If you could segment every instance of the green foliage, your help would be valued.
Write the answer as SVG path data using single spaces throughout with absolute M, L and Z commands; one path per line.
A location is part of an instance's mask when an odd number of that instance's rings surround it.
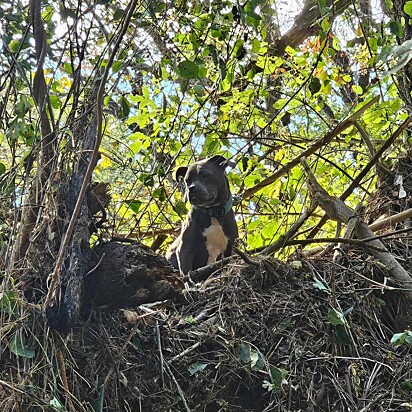
M 53 410 L 58 411 L 64 411 L 65 409 L 64 405 L 63 405 L 57 397 L 53 397 L 50 401 L 49 403 Z
M 253 347 L 249 344 L 245 342 L 241 342 L 240 346 L 239 357 L 241 362 L 249 364 L 250 368 L 255 371 L 262 370 L 265 366 L 265 360 L 263 356 L 259 350 Z
M 390 342 L 394 345 L 396 346 L 400 346 L 404 344 L 411 345 L 412 345 L 412 332 L 408 330 L 403 332 L 394 334 L 392 337 Z
M 242 341 L 239 347 L 239 358 L 241 362 L 248 365 L 252 371 L 267 371 L 270 380 L 264 380 L 262 386 L 268 390 L 277 393 L 281 390 L 282 384 L 286 383 L 286 379 L 288 372 L 282 368 L 278 368 L 274 366 L 269 364 L 261 352 L 255 347 L 249 343 Z
M 328 313 L 328 319 L 331 325 L 335 326 L 336 336 L 339 342 L 345 345 L 351 345 L 352 341 L 351 337 L 349 333 L 349 326 L 345 317 L 352 309 L 352 308 L 343 313 L 333 308 L 331 308 Z
M 101 384 L 99 388 L 99 393 L 97 398 L 92 401 L 92 406 L 94 411 L 97 412 L 101 412 L 103 411 L 104 403 L 104 398 L 105 388 L 104 384 Z
M 342 20 L 352 35 L 347 37 L 329 17 L 333 11 L 324 0 L 317 3 L 320 13 L 318 35 L 307 39 L 300 45 L 285 45 L 285 51 L 279 51 L 275 39 L 285 31 L 284 26 L 274 27 L 279 5 L 273 1 L 253 0 L 241 4 L 236 2 L 151 2 L 138 6 L 113 61 L 104 99 L 104 134 L 100 157 L 93 180 L 109 181 L 113 197 L 108 219 L 114 227 L 102 236 L 133 234 L 150 244 L 155 233 L 176 228 L 188 208 L 182 195 L 172 180 L 172 170 L 197 158 L 219 153 L 235 160 L 236 167 L 227 171 L 233 194 L 240 194 L 256 185 L 295 158 L 373 96 L 382 93 L 386 97 L 367 111 L 359 122 L 376 148 L 392 133 L 394 124 L 403 120 L 406 115 L 393 74 L 399 74 L 410 62 L 410 39 L 397 46 L 396 36 L 403 37 L 403 23 L 392 16 L 383 23 L 372 20 L 368 27 L 353 13 L 345 12 Z M 47 38 L 45 77 L 49 90 L 48 115 L 56 131 L 58 142 L 58 156 L 65 174 L 70 172 L 80 148 L 75 136 L 77 120 L 96 74 L 108 65 L 108 55 L 120 30 L 128 2 L 97 1 L 93 14 L 85 5 L 56 8 L 44 3 L 42 16 Z M 39 115 L 33 99 L 34 41 L 29 25 L 28 10 L 8 1 L 0 6 L 0 13 L 5 23 L 2 41 L 6 48 L 2 71 L 9 74 L 3 80 L 0 96 L 4 113 L 0 120 L 0 199 L 2 203 L 0 224 L 6 236 L 13 226 L 10 210 L 19 206 L 28 193 L 20 193 L 25 179 L 34 177 L 41 139 Z M 250 198 L 244 200 L 235 208 L 242 239 L 249 249 L 258 248 L 273 242 L 289 228 L 309 202 L 299 164 Z M 340 195 L 368 162 L 370 154 L 357 129 L 352 127 L 308 158 L 319 181 L 332 194 Z M 380 75 L 379 82 L 360 82 L 358 78 L 368 72 L 372 78 L 375 67 Z M 359 188 L 347 201 L 353 205 L 363 199 L 364 191 Z M 389 160 L 397 157 L 404 147 L 399 142 L 387 156 Z M 305 223 L 301 233 L 317 224 L 317 218 L 311 217 Z M 373 190 L 373 172 L 366 177 L 368 189 Z M 324 232 L 331 233 L 335 228 L 332 222 L 324 226 Z M 404 12 L 410 16 L 410 1 L 404 4 Z M 97 15 L 102 28 L 90 23 L 96 21 Z M 293 252 L 293 247 L 285 250 L 285 256 Z M 77 48 L 66 46 L 80 42 Z M 78 39 L 70 37 L 76 31 Z
M 6 313 L 10 315 L 12 315 L 15 313 L 17 305 L 17 293 L 13 290 L 4 290 L 6 291 L 0 292 L 0 312 Z
M 404 5 L 404 12 L 411 17 L 412 17 L 412 1 L 406 1 Z
M 271 365 L 269 367 L 269 371 L 270 381 L 265 380 L 262 386 L 268 390 L 277 393 L 279 393 L 284 383 L 287 383 L 286 378 L 288 376 L 288 372 L 284 369 L 275 367 Z
M 194 375 L 201 371 L 205 369 L 208 365 L 209 364 L 205 363 L 197 362 L 199 363 L 195 363 L 189 366 L 188 370 L 190 374 L 190 375 Z
M 325 283 L 323 279 L 321 280 L 316 277 L 314 277 L 314 281 L 313 286 L 316 288 L 329 294 L 331 293 L 329 286 Z M 334 317 L 333 313 L 331 316 Z M 333 324 L 332 321 L 331 323 Z
M 34 358 L 35 356 L 35 351 L 32 349 L 27 347 L 25 341 L 22 331 L 17 331 L 13 336 L 11 340 L 8 345 L 11 352 L 18 356 L 25 358 Z

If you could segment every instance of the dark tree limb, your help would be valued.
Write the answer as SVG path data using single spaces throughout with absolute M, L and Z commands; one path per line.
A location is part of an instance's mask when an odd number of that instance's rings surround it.
M 203 267 L 190 271 L 189 274 L 183 277 L 183 282 L 196 282 L 205 280 L 209 277 L 215 272 L 219 270 L 225 266 L 231 261 L 232 257 L 230 256 L 222 259 L 216 262 Z
M 14 244 L 10 266 L 14 266 L 20 259 L 24 257 L 29 246 L 31 235 L 35 226 L 44 197 L 47 181 L 53 169 L 55 150 L 54 144 L 55 140 L 55 134 L 51 127 L 50 120 L 52 113 L 50 106 L 49 93 L 44 74 L 43 68 L 46 56 L 46 34 L 43 24 L 41 12 L 42 1 L 30 0 L 30 13 L 35 43 L 35 50 L 37 62 L 36 70 L 34 75 L 32 91 L 34 100 L 38 109 L 40 120 L 40 143 L 39 145 L 37 170 L 35 178 L 29 190 L 28 197 L 23 207 L 20 232 Z
M 91 261 L 85 279 L 85 304 L 83 312 L 87 315 L 91 306 L 112 310 L 118 308 L 126 308 L 135 307 L 143 304 L 172 298 L 176 299 L 180 296 L 183 283 L 179 272 L 173 269 L 164 257 L 158 255 L 148 248 L 136 243 L 131 245 L 115 242 L 107 242 L 99 245 L 91 251 Z
M 299 46 L 306 39 L 311 36 L 318 34 L 320 30 L 320 26 L 319 22 L 323 17 L 329 17 L 333 18 L 343 13 L 352 2 L 349 0 L 341 0 L 335 1 L 331 0 L 327 0 L 326 5 L 329 9 L 329 15 L 323 16 L 322 12 L 319 7 L 319 2 L 312 0 L 306 0 L 302 11 L 294 18 L 294 24 L 276 43 L 277 54 L 279 55 L 283 54 L 287 46 L 289 46 L 293 48 Z
M 133 0 L 129 5 L 128 11 L 109 57 L 103 76 L 95 80 L 94 87 L 97 91 L 95 99 L 96 109 L 93 119 L 87 130 L 85 142 L 83 146 L 83 150 L 72 180 L 76 186 L 73 194 L 76 199 L 74 208 L 69 217 L 69 222 L 60 246 L 53 272 L 49 279 L 49 289 L 45 300 L 44 307 L 49 324 L 60 330 L 67 332 L 70 327 L 79 320 L 83 289 L 83 281 L 87 271 L 88 263 L 90 259 L 89 234 L 90 219 L 87 204 L 85 200 L 87 190 L 90 183 L 93 171 L 97 162 L 103 134 L 103 127 L 102 108 L 105 89 L 106 84 L 113 61 L 125 34 L 136 6 L 138 0 Z M 69 255 L 69 266 L 67 271 L 63 264 Z M 76 185 L 80 183 L 80 189 Z M 67 252 L 70 245 L 70 253 Z

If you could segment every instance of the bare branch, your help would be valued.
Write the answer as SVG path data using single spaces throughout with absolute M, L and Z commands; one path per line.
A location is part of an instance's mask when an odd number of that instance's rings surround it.
M 409 116 L 393 134 L 381 147 L 374 156 L 368 163 L 351 184 L 340 197 L 342 201 L 346 200 L 352 193 L 355 188 L 360 184 L 362 180 L 382 156 L 385 152 L 407 128 L 412 121 L 412 116 Z M 316 235 L 327 220 L 327 216 L 324 216 L 318 224 L 310 233 L 308 237 L 314 238 Z
M 295 17 L 294 25 L 276 42 L 277 54 L 282 54 L 287 46 L 289 46 L 293 48 L 298 46 L 306 39 L 310 36 L 316 35 L 320 30 L 319 20 L 321 20 L 323 16 L 317 1 L 306 0 L 302 12 Z M 342 13 L 352 2 L 348 0 L 339 0 L 335 2 L 330 0 L 328 0 L 327 5 L 330 9 L 330 15 L 324 17 L 335 17 Z
M 340 221 L 346 224 L 357 215 L 340 199 L 329 195 L 324 188 L 320 186 L 305 159 L 302 159 L 302 164 L 308 177 L 308 183 L 309 189 L 313 197 L 319 205 L 328 215 L 331 219 Z M 366 244 L 366 250 L 380 262 L 381 262 L 391 275 L 396 280 L 405 288 L 405 292 L 407 297 L 412 299 L 412 278 L 408 273 L 385 247 L 380 240 L 372 240 Z M 355 235 L 360 239 L 362 239 L 374 237 L 374 233 L 366 224 L 359 220 L 359 224 L 354 229 Z

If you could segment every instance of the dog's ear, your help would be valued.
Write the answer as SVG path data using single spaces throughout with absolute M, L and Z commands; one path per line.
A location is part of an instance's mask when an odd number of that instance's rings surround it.
M 186 166 L 182 166 L 184 167 L 179 167 L 176 171 L 174 177 L 177 182 L 179 182 L 181 178 L 182 180 L 186 174 L 188 167 Z
M 215 155 L 207 159 L 207 163 L 213 163 L 223 168 L 224 170 L 228 165 L 228 160 L 224 157 L 220 155 Z

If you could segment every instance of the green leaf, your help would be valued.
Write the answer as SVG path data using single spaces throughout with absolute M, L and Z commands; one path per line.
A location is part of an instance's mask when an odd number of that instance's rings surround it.
M 6 172 L 6 168 L 5 164 L 0 162 L 0 175 L 4 174 Z
M 322 15 L 326 15 L 328 11 L 328 9 L 326 5 L 326 0 L 318 0 L 319 8 L 320 11 Z
M 142 204 L 142 202 L 141 201 L 136 199 L 137 200 L 127 201 L 125 202 L 130 208 L 134 213 L 138 213 L 139 210 Z
M 412 17 L 412 1 L 407 1 L 404 6 L 404 12 L 411 17 Z
M 26 347 L 24 341 L 22 333 L 16 332 L 9 344 L 9 348 L 11 352 L 18 356 L 20 356 L 26 358 L 33 358 L 35 355 L 35 351 L 32 349 Z
M 61 103 L 59 99 L 56 95 L 50 95 L 50 102 L 53 109 L 59 109 L 61 107 Z
M 197 78 L 198 76 L 199 69 L 197 64 L 189 60 L 182 61 L 184 62 L 179 63 L 178 68 L 179 73 L 182 78 L 185 79 Z
M 352 345 L 352 340 L 347 330 L 345 325 L 340 325 L 340 324 L 336 326 L 336 335 L 339 342 L 345 345 Z
M 404 331 L 406 332 L 397 333 L 393 335 L 390 341 L 393 345 L 398 346 L 399 346 L 405 343 L 412 345 L 412 332 L 410 331 Z
M 204 95 L 206 91 L 203 85 L 194 85 L 193 87 L 193 91 L 195 95 L 200 96 Z
M 363 90 L 361 86 L 357 85 L 352 85 L 352 89 L 357 95 L 361 95 L 363 94 Z
M 121 109 L 119 114 L 121 118 L 127 118 L 130 112 L 130 105 L 128 101 L 124 96 L 120 96 L 119 102 L 120 106 Z
M 289 372 L 284 369 L 275 367 L 276 366 L 270 365 L 269 368 L 269 373 L 271 380 L 272 384 L 272 388 L 275 392 L 279 392 L 281 388 L 283 382 L 287 376 Z
M 121 9 L 117 9 L 114 13 L 113 18 L 115 20 L 119 20 L 123 17 L 125 10 Z
M 254 53 L 258 53 L 260 51 L 260 47 L 261 45 L 259 40 L 257 39 L 253 39 L 252 42 L 252 52 Z
M 61 67 L 62 67 L 63 70 L 69 74 L 72 74 L 73 73 L 73 69 L 71 64 L 68 62 L 64 62 Z
M 11 53 L 15 54 L 19 51 L 20 45 L 20 41 L 14 39 L 9 42 L 8 46 L 11 52 Z
M 168 198 L 167 197 L 165 190 L 161 187 L 157 188 L 152 192 L 152 197 L 161 200 L 159 201 L 164 201 Z
M 190 365 L 188 369 L 189 372 L 191 376 L 192 376 L 198 372 L 199 372 L 205 369 L 208 365 L 207 363 L 195 363 L 191 365 Z
M 412 392 L 412 381 L 410 380 L 406 380 L 400 385 L 402 390 L 408 393 Z
M 123 63 L 123 61 L 119 60 L 118 60 L 113 63 L 112 68 L 113 73 L 116 73 L 121 67 Z
M 322 291 L 324 291 L 329 294 L 331 293 L 329 287 L 320 280 L 318 278 L 314 277 L 314 283 L 312 284 L 313 286 L 314 287 Z
M 252 349 L 250 354 L 250 358 L 251 362 L 250 363 L 251 369 L 255 371 L 262 370 L 264 369 L 265 365 L 265 360 L 262 354 L 259 350 Z
M 346 323 L 346 321 L 342 313 L 333 308 L 331 308 L 328 313 L 328 319 L 331 324 L 335 326 L 340 325 L 345 325 Z
M 396 35 L 394 36 L 402 37 L 403 35 L 403 28 L 401 24 L 397 21 L 393 20 L 389 23 L 389 28 L 392 34 Z
M 262 234 L 264 237 L 265 238 L 272 239 L 276 233 L 279 227 L 279 223 L 275 220 L 272 220 L 265 225 L 262 230 Z
M 49 402 L 49 405 L 55 410 L 59 411 L 63 411 L 65 410 L 64 405 L 60 402 L 58 398 L 54 396 Z
M 102 383 L 99 387 L 99 392 L 98 397 L 91 402 L 92 407 L 95 412 L 103 412 L 104 400 L 105 387 Z
M 16 292 L 12 291 L 3 291 L 5 292 L 0 292 L 0 311 L 11 314 L 14 313 L 17 304 L 16 300 L 17 296 Z
M 312 77 L 312 78 L 309 84 L 309 89 L 312 94 L 314 94 L 318 93 L 321 89 L 322 84 L 321 83 L 320 79 L 316 77 Z
M 321 26 L 324 33 L 328 33 L 330 29 L 330 24 L 328 20 L 329 19 L 325 19 L 321 22 Z
M 244 342 L 241 342 L 240 347 L 239 357 L 241 362 L 245 363 L 249 363 L 251 359 L 251 350 L 250 345 Z

